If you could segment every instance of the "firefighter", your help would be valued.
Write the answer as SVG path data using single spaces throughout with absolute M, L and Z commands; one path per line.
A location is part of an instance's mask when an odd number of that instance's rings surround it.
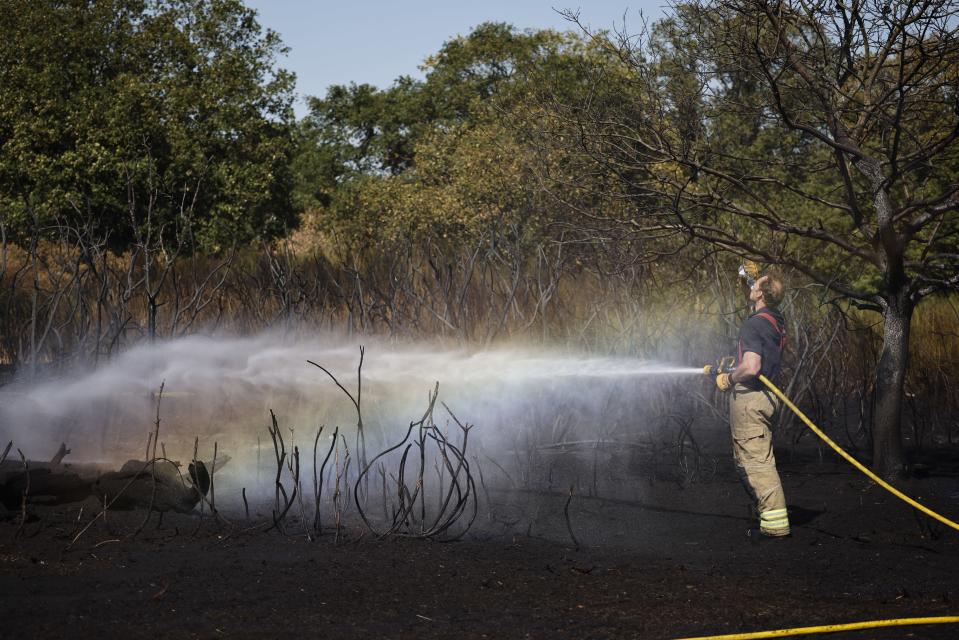
M 774 383 L 779 372 L 782 353 L 785 343 L 785 320 L 778 307 L 784 296 L 784 283 L 778 276 L 769 274 L 750 282 L 749 298 L 753 311 L 740 327 L 736 367 L 730 372 L 717 375 L 715 381 L 721 391 L 730 393 L 730 423 L 734 461 L 744 485 L 754 501 L 759 515 L 759 534 L 773 538 L 782 538 L 791 535 L 785 498 L 773 451 L 771 426 L 781 403 L 758 378 L 761 373 Z

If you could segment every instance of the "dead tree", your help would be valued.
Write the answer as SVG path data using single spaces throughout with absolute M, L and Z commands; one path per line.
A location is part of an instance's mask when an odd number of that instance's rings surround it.
M 269 432 L 273 443 L 276 463 L 276 472 L 274 480 L 275 488 L 275 500 L 272 515 L 272 524 L 266 531 L 276 528 L 285 533 L 282 522 L 296 500 L 300 484 L 300 464 L 298 447 L 295 446 L 289 461 L 287 459 L 287 453 L 284 440 L 275 415 L 271 409 L 270 413 L 271 421 Z M 282 479 L 284 468 L 288 469 L 291 476 L 291 492 L 288 493 Z
M 355 395 L 346 389 L 330 371 L 321 365 L 309 360 L 307 362 L 323 371 L 349 399 L 353 405 L 356 413 L 357 419 L 356 449 L 359 457 L 358 464 L 361 468 L 367 467 L 366 446 L 366 440 L 362 412 L 362 370 L 365 353 L 365 348 L 361 345 L 359 349 L 360 355 L 357 371 L 357 383 Z M 368 485 L 363 484 L 364 497 L 368 492 Z
M 438 393 L 438 384 L 430 394 L 427 410 L 419 421 L 411 422 L 403 439 L 374 457 L 360 472 L 355 486 L 364 481 L 374 466 L 402 449 L 395 471 L 388 474 L 395 487 L 395 499 L 390 499 L 385 512 L 390 514 L 382 526 L 376 526 L 354 492 L 358 513 L 371 532 L 381 538 L 393 535 L 420 538 L 457 539 L 467 532 L 475 520 L 478 510 L 476 487 L 467 455 L 468 434 L 472 426 L 461 423 L 446 406 L 447 411 L 462 435 L 462 440 L 457 444 L 443 434 L 433 421 L 433 413 Z M 441 481 L 438 492 L 438 504 L 434 512 L 427 501 L 426 467 L 428 458 L 434 458 L 448 475 L 449 485 L 444 488 Z M 415 445 L 418 455 L 419 464 L 409 470 L 410 452 Z M 387 474 L 384 470 L 383 480 L 385 486 Z M 384 489 L 384 501 L 389 493 Z
M 323 491 L 325 469 L 335 448 L 336 448 L 339 436 L 339 427 L 335 427 L 332 437 L 330 447 L 321 465 L 317 468 L 316 462 L 317 458 L 317 446 L 324 427 L 320 427 L 314 442 L 313 455 L 314 510 L 313 527 L 314 535 L 318 536 L 322 534 L 321 506 Z

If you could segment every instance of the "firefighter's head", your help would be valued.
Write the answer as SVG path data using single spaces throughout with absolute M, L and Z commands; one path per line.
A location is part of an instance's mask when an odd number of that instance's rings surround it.
M 756 280 L 750 289 L 749 299 L 756 307 L 763 306 L 778 307 L 782 301 L 784 296 L 785 287 L 782 279 L 775 274 L 766 274 Z

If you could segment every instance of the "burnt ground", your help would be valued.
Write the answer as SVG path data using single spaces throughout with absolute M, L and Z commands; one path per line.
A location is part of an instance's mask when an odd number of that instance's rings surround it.
M 648 479 L 616 492 L 616 498 L 572 497 L 569 520 L 582 546 L 576 549 L 562 517 L 567 495 L 562 491 L 490 490 L 491 510 L 482 504 L 477 524 L 464 541 L 444 543 L 405 539 L 375 540 L 352 524 L 335 544 L 331 533 L 312 543 L 302 535 L 240 531 L 248 522 L 234 512 L 235 528 L 191 515 L 167 516 L 158 530 L 155 519 L 135 540 L 124 538 L 143 518 L 143 512 L 111 513 L 65 552 L 80 505 L 38 508 L 17 539 L 17 514 L 0 523 L 0 629 L 3 637 L 196 638 L 300 636 L 342 638 L 673 638 L 887 618 L 959 614 L 959 533 L 916 516 L 913 511 L 842 463 L 792 456 L 779 460 L 795 529 L 791 539 L 750 542 L 747 502 L 734 475 L 724 470 L 699 483 Z M 928 464 L 926 478 L 900 482 L 900 488 L 947 516 L 959 519 L 959 478 L 952 453 Z M 829 634 L 830 638 L 957 638 L 957 624 Z M 93 501 L 85 505 L 86 515 L 97 510 Z

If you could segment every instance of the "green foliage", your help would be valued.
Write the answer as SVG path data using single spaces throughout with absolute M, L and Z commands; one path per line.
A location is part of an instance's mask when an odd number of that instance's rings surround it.
M 955 197 L 957 187 L 955 91 L 959 54 L 954 5 L 937 1 L 937 10 L 905 6 L 894 12 L 871 5 L 828 7 L 788 1 L 771 14 L 762 2 L 733 3 L 705 1 L 679 5 L 671 18 L 656 25 L 650 48 L 651 62 L 636 62 L 636 69 L 654 77 L 663 116 L 653 125 L 667 143 L 654 150 L 657 162 L 668 158 L 677 169 L 673 181 L 655 194 L 682 205 L 687 222 L 724 247 L 793 266 L 841 294 L 879 305 L 906 288 L 912 304 L 929 293 L 954 288 L 956 233 Z M 840 18 L 861 25 L 861 29 L 842 29 Z M 928 259 L 937 252 L 943 258 L 937 263 Z
M 483 24 L 469 35 L 449 40 L 438 53 L 425 61 L 426 78 L 423 82 L 400 76 L 388 89 L 380 90 L 368 85 L 331 86 L 324 98 L 311 98 L 311 113 L 301 124 L 305 145 L 301 147 L 301 155 L 325 156 L 327 160 L 303 158 L 300 162 L 327 173 L 315 177 L 313 184 L 323 182 L 333 189 L 335 180 L 363 175 L 398 174 L 414 165 L 416 142 L 434 129 L 478 122 L 491 117 L 486 111 L 490 102 L 504 103 L 506 95 L 519 89 L 527 75 L 543 58 L 555 53 L 563 40 L 563 36 L 547 31 L 522 34 L 503 24 Z M 302 197 L 301 202 L 322 203 L 319 197 Z
M 403 76 L 387 89 L 379 90 L 367 85 L 333 86 L 322 99 L 311 99 L 311 113 L 300 125 L 302 143 L 296 162 L 299 176 L 294 199 L 301 210 L 310 210 L 320 230 L 342 250 L 388 251 L 411 240 L 471 246 L 506 233 L 510 242 L 531 248 L 571 218 L 571 206 L 597 206 L 602 188 L 585 188 L 574 179 L 584 166 L 562 151 L 568 141 L 554 139 L 535 121 L 550 115 L 540 107 L 544 95 L 574 104 L 590 101 L 642 105 L 624 68 L 612 53 L 572 34 L 549 31 L 519 32 L 505 24 L 483 24 L 468 35 L 451 39 L 424 62 L 425 79 L 419 82 Z M 543 189 L 542 173 L 571 186 L 551 190 Z M 595 81 L 596 70 L 604 71 L 604 81 Z
M 528 182 L 529 151 L 521 147 L 502 126 L 491 124 L 471 127 L 461 125 L 443 131 L 435 130 L 423 136 L 413 149 L 418 162 L 400 176 L 369 176 L 349 182 L 322 220 L 328 232 L 337 234 L 338 239 L 382 251 L 412 239 L 431 238 L 442 244 L 471 243 L 494 227 L 502 231 L 510 228 L 516 239 L 542 232 L 535 202 L 536 195 Z
M 102 2 L 1 0 L 0 21 L 5 36 L 0 44 L 0 206 L 13 230 L 23 234 L 55 223 L 109 237 L 110 245 L 120 250 L 153 228 L 189 238 L 199 246 L 213 248 L 224 244 L 280 234 L 295 222 L 291 202 L 292 110 L 293 76 L 274 67 L 275 55 L 283 50 L 276 33 L 262 31 L 253 12 L 235 0 L 107 0 Z

